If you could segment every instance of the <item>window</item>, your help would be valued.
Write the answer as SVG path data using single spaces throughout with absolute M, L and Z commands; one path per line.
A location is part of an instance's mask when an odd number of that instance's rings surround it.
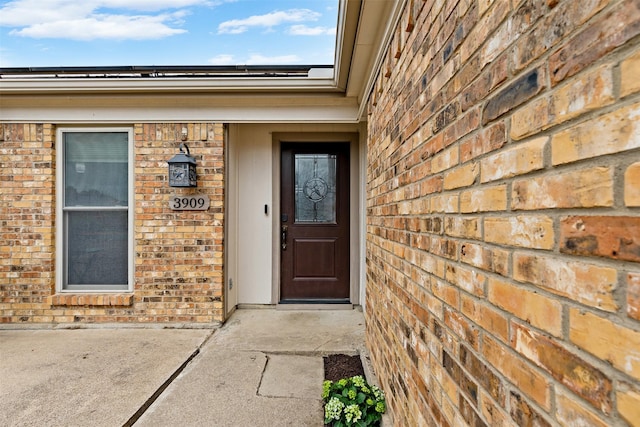
M 133 210 L 129 205 L 133 198 L 132 154 L 131 129 L 59 129 L 58 134 L 58 255 L 58 289 L 64 291 L 115 291 L 130 290 L 133 279 L 133 238 Z

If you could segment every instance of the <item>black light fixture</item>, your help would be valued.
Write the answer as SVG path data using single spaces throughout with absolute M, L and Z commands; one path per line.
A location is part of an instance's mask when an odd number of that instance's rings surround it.
M 189 148 L 185 143 L 181 143 L 179 149 L 179 153 L 169 160 L 168 159 L 169 181 L 169 185 L 172 187 L 197 187 L 196 163 L 195 158 L 190 155 Z

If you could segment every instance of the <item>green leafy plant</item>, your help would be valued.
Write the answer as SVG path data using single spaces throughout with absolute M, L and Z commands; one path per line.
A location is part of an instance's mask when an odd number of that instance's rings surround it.
M 325 404 L 325 424 L 336 427 L 353 426 L 379 426 L 382 415 L 386 410 L 386 406 L 384 394 L 377 386 L 368 384 L 361 375 L 334 381 L 324 381 L 322 397 Z

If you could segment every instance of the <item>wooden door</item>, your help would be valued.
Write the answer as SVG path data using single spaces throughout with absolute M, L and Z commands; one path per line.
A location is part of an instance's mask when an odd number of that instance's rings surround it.
M 280 230 L 281 276 L 280 299 L 282 303 L 301 302 L 349 302 L 350 295 L 349 252 L 349 143 L 283 143 L 281 162 L 281 213 Z

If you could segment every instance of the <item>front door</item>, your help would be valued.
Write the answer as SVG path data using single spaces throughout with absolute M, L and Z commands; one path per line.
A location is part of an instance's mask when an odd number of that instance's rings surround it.
M 281 162 L 281 217 L 280 228 L 281 278 L 280 299 L 282 303 L 303 302 L 349 302 L 350 293 L 349 278 L 349 235 L 349 143 L 283 143 Z

